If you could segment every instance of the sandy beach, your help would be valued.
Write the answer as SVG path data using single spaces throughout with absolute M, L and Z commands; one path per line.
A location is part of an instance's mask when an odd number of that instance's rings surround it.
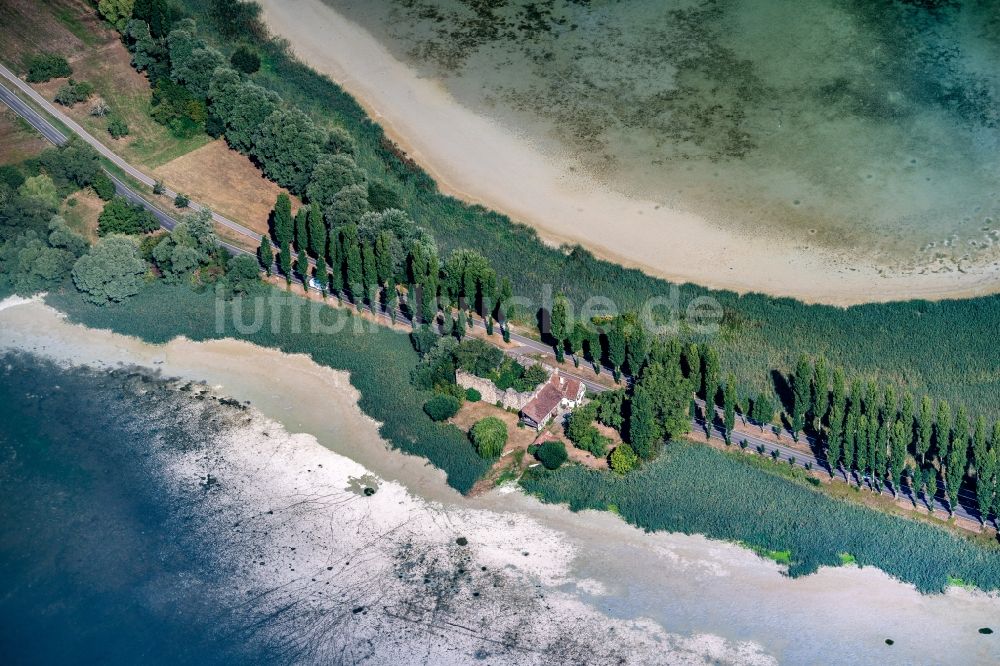
M 105 368 L 140 366 L 165 377 L 207 383 L 202 391 L 251 403 L 245 425 L 207 450 L 167 451 L 161 461 L 178 493 L 199 491 L 207 472 L 220 482 L 200 528 L 245 576 L 234 597 L 260 599 L 260 612 L 283 616 L 282 629 L 309 646 L 327 645 L 326 659 L 345 646 L 344 635 L 374 640 L 370 661 L 405 663 L 415 653 L 439 663 L 461 662 L 485 649 L 497 663 L 571 660 L 583 654 L 623 657 L 637 663 L 773 663 L 773 659 L 809 662 L 837 653 L 845 661 L 879 659 L 887 663 L 913 663 L 947 644 L 950 655 L 971 664 L 1000 659 L 1000 646 L 975 633 L 1000 613 L 1000 597 L 958 589 L 927 597 L 871 568 L 829 568 L 802 579 L 788 579 L 777 565 L 734 545 L 686 535 L 642 532 L 609 513 L 573 513 L 504 487 L 476 498 L 463 498 L 446 486 L 443 475 L 421 459 L 390 450 L 378 433 L 378 424 L 358 410 L 358 395 L 346 374 L 318 366 L 303 355 L 288 355 L 232 340 L 194 342 L 180 338 L 161 346 L 72 324 L 43 303 L 11 299 L 0 304 L 0 350 L 25 350 L 66 365 Z M 552 636 L 572 637 L 568 645 L 553 645 Z M 366 486 L 378 490 L 370 498 L 359 492 Z M 896 642 L 890 651 L 883 642 L 890 637 Z M 608 630 L 620 640 L 605 641 Z
M 439 82 L 421 77 L 389 53 L 374 37 L 318 0 L 263 0 L 264 18 L 274 34 L 287 39 L 296 55 L 346 88 L 395 141 L 435 178 L 445 193 L 504 212 L 514 220 L 533 226 L 547 243 L 580 243 L 598 256 L 672 280 L 743 292 L 760 292 L 837 305 L 916 298 L 935 299 L 981 295 L 1000 291 L 1000 262 L 976 265 L 942 259 L 933 265 L 909 269 L 885 268 L 873 257 L 834 252 L 803 241 L 758 234 L 740 235 L 691 214 L 616 193 L 569 167 L 568 157 L 542 149 L 514 130 L 499 125 L 458 104 Z

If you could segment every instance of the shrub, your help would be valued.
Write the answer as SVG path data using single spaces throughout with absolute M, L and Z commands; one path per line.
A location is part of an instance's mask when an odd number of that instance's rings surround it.
M 568 459 L 568 455 L 565 446 L 561 441 L 555 440 L 550 440 L 538 447 L 535 454 L 538 459 L 546 469 L 553 470 L 558 469 Z
M 129 128 L 125 120 L 120 117 L 116 116 L 109 120 L 107 128 L 110 135 L 115 139 L 119 139 L 129 134 Z
M 483 398 L 480 392 L 474 388 L 469 387 L 465 392 L 466 400 L 470 402 L 478 402 Z
M 438 394 L 425 402 L 423 408 L 426 414 L 433 420 L 437 422 L 443 421 L 455 415 L 460 407 L 460 403 L 458 399 L 450 395 Z
M 240 46 L 232 55 L 230 59 L 231 65 L 237 70 L 247 74 L 253 74 L 259 70 L 261 62 L 259 55 L 244 46 Z
M 480 456 L 484 458 L 496 458 L 501 455 L 508 438 L 508 431 L 505 423 L 496 417 L 487 417 L 476 423 L 470 431 L 470 436 Z
M 86 82 L 78 82 L 71 78 L 67 83 L 60 87 L 55 96 L 54 100 L 58 103 L 65 106 L 71 107 L 88 99 L 93 92 L 93 86 Z
M 178 193 L 174 199 L 174 203 L 175 207 L 180 208 L 185 208 L 189 205 L 190 201 L 188 197 L 184 194 Z
M 106 305 L 110 303 L 119 303 L 138 293 L 142 285 L 141 277 L 148 265 L 140 258 L 136 244 L 124 236 L 112 236 L 99 242 L 90 253 L 77 260 L 72 270 L 73 281 L 88 302 L 98 305 Z
M 105 201 L 110 201 L 115 195 L 116 190 L 114 184 L 108 176 L 103 171 L 96 175 L 91 184 L 91 186 L 98 197 Z
M 54 78 L 60 78 L 69 77 L 72 72 L 71 68 L 68 62 L 64 57 L 54 54 L 39 54 L 30 57 L 28 61 L 28 68 L 26 80 L 32 83 L 39 83 L 48 81 Z
M 164 182 L 161 180 L 155 180 L 152 191 L 154 195 L 162 195 L 165 190 Z
M 139 234 L 151 232 L 160 227 L 156 219 L 149 211 L 139 205 L 130 205 L 124 197 L 115 196 L 105 206 L 98 219 L 98 233 L 103 236 L 113 234 Z
M 90 110 L 90 115 L 96 117 L 104 117 L 110 112 L 110 108 L 106 101 L 101 97 L 97 97 L 92 104 Z
M 610 466 L 613 471 L 620 474 L 625 474 L 632 470 L 638 463 L 638 456 L 632 448 L 626 442 L 613 449 L 610 458 Z

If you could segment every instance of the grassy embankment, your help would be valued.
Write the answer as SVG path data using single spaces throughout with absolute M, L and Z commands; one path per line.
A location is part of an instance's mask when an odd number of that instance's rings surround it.
M 230 337 L 291 353 L 306 353 L 318 364 L 350 372 L 352 384 L 361 392 L 360 407 L 365 413 L 382 423 L 381 434 L 401 450 L 426 458 L 447 473 L 449 484 L 461 492 L 467 492 L 489 466 L 474 450 L 463 432 L 453 426 L 433 423 L 423 414 L 422 405 L 433 394 L 415 389 L 409 381 L 409 374 L 418 359 L 406 334 L 366 322 L 348 309 L 335 309 L 294 296 L 288 296 L 288 306 L 280 308 L 276 322 L 269 307 L 261 308 L 261 325 L 258 333 L 244 335 L 235 330 L 231 313 L 232 303 L 226 304 L 226 326 L 222 332 L 216 331 L 216 299 L 211 291 L 196 293 L 187 286 L 171 287 L 156 281 L 123 305 L 103 307 L 87 305 L 75 290 L 67 289 L 49 296 L 49 302 L 82 324 L 138 337 L 153 343 L 163 343 L 179 335 L 195 340 Z M 332 325 L 342 317 L 350 317 L 349 321 L 339 333 L 309 332 L 310 308 L 323 324 Z M 355 334 L 355 321 L 365 328 L 362 334 Z M 253 320 L 253 313 L 244 314 L 247 323 Z M 295 326 L 294 317 L 300 317 L 301 326 Z
M 813 573 L 820 567 L 855 563 L 861 566 L 874 566 L 926 592 L 940 591 L 956 578 L 986 590 L 1000 589 L 1000 548 L 986 546 L 929 525 L 832 498 L 807 483 L 777 476 L 736 457 L 701 445 L 675 441 L 658 460 L 624 477 L 572 465 L 550 473 L 533 470 L 521 480 L 524 488 L 548 501 L 568 504 L 574 510 L 616 508 L 616 512 L 631 523 L 646 529 L 702 534 L 714 538 L 740 542 L 766 557 L 787 565 L 790 576 Z
M 682 445 L 660 461 L 625 479 L 573 467 L 546 477 L 524 481 L 528 487 L 552 500 L 604 508 L 614 505 L 624 517 L 646 528 L 702 532 L 718 538 L 739 540 L 761 552 L 790 560 L 793 573 L 805 573 L 824 563 L 837 564 L 848 551 L 862 564 L 874 564 L 926 590 L 939 589 L 949 574 L 987 588 L 997 587 L 995 553 L 929 527 L 834 501 L 810 489 L 796 486 L 713 451 Z M 570 257 L 542 246 L 528 229 L 513 226 L 503 217 L 435 194 L 427 177 L 404 164 L 380 140 L 381 134 L 347 95 L 271 47 L 261 79 L 318 113 L 333 109 L 359 140 L 362 165 L 396 193 L 403 205 L 435 232 L 444 247 L 477 246 L 507 270 L 523 292 L 546 279 L 576 295 L 605 291 L 625 304 L 666 289 L 666 283 L 578 254 Z M 271 335 L 267 320 L 260 334 L 238 337 L 291 352 L 309 353 L 319 363 L 351 371 L 366 413 L 384 422 L 383 434 L 399 448 L 423 456 L 446 471 L 453 486 L 466 491 L 485 468 L 460 431 L 428 422 L 419 407 L 427 396 L 408 387 L 408 372 L 416 359 L 405 337 L 380 329 L 366 336 Z M 905 324 L 875 321 L 889 308 L 900 307 L 916 320 L 931 321 L 930 329 L 942 330 L 949 312 L 964 314 L 974 330 L 963 339 L 983 345 L 982 327 L 997 315 L 996 299 L 930 305 L 875 306 L 846 310 L 808 307 L 789 301 L 712 292 L 728 309 L 722 344 L 739 368 L 761 376 L 768 367 L 785 364 L 800 349 L 825 352 L 861 370 L 875 368 L 877 354 L 863 353 L 858 345 L 815 322 L 846 323 L 890 346 Z M 157 285 L 124 306 L 104 310 L 84 305 L 74 293 L 55 295 L 52 302 L 83 323 L 161 341 L 181 333 L 196 339 L 216 336 L 214 300 L 208 295 Z M 943 389 L 962 379 L 961 364 L 950 364 L 941 355 L 923 356 L 930 346 L 916 345 L 886 362 L 889 374 Z M 996 380 L 995 349 L 975 359 L 970 346 L 962 349 L 961 362 L 983 369 L 972 393 L 985 392 Z M 928 542 L 942 547 L 903 566 L 894 555 L 903 541 L 891 546 L 886 534 L 908 538 L 922 554 Z M 749 502 L 720 503 L 719 498 L 735 498 L 748 489 L 770 488 L 771 511 L 748 511 Z M 826 511 L 839 520 L 824 522 L 823 540 L 810 535 L 809 522 Z M 767 334 L 776 331 L 803 336 L 787 345 Z M 707 492 L 697 485 L 707 479 L 718 485 Z M 752 364 L 772 354 L 781 361 Z M 804 490 L 812 494 L 808 504 L 796 495 Z M 686 297 L 704 291 L 684 286 Z M 979 558 L 979 576 L 968 564 Z M 701 492 L 677 495 L 683 487 Z M 780 316 L 780 326 L 766 315 Z M 667 519 L 659 511 L 669 506 Z M 753 353 L 738 354 L 743 346 Z
M 849 309 L 808 305 L 789 299 L 711 290 L 687 284 L 679 286 L 682 306 L 697 296 L 710 295 L 726 309 L 721 334 L 715 339 L 725 368 L 733 370 L 745 385 L 763 389 L 773 369 L 788 370 L 799 353 L 824 354 L 851 372 L 868 373 L 930 395 L 968 404 L 971 410 L 994 418 L 1000 416 L 1000 349 L 992 343 L 993 332 L 1000 327 L 1000 296 L 961 300 L 861 305 Z M 277 91 L 287 100 L 310 112 L 318 122 L 345 126 L 358 143 L 357 160 L 373 180 L 390 189 L 416 221 L 432 230 L 443 250 L 475 247 L 512 281 L 518 293 L 539 299 L 541 284 L 564 290 L 577 305 L 595 294 L 612 298 L 622 309 L 636 309 L 649 298 L 669 293 L 670 283 L 594 258 L 584 251 L 568 252 L 546 247 L 530 228 L 513 223 L 506 216 L 438 194 L 430 177 L 398 153 L 353 98 L 334 83 L 294 59 L 279 45 L 270 42 L 258 44 L 265 63 L 253 79 Z M 199 19 L 200 33 L 228 53 L 233 45 L 214 38 L 204 4 L 185 0 L 186 9 Z M 531 324 L 534 312 L 522 314 Z
M 738 542 L 789 567 L 790 575 L 809 574 L 822 565 L 837 566 L 854 561 L 860 566 L 875 566 L 925 592 L 941 590 L 956 578 L 983 589 L 1000 589 L 1000 550 L 926 524 L 829 497 L 792 470 L 781 476 L 753 457 L 722 452 L 703 445 L 679 442 L 669 445 L 660 459 L 625 477 L 573 464 L 553 472 L 532 471 L 521 480 L 524 488 L 548 501 L 566 503 L 573 509 L 612 509 L 626 520 L 646 529 L 678 531 Z M 363 336 L 353 333 L 354 314 L 348 309 L 337 310 L 293 296 L 281 311 L 277 335 L 272 332 L 271 310 L 263 310 L 259 333 L 242 335 L 232 327 L 231 303 L 226 304 L 225 330 L 216 330 L 216 301 L 210 291 L 196 293 L 188 287 L 154 283 L 124 305 L 103 308 L 87 305 L 71 288 L 51 294 L 47 302 L 67 313 L 73 321 L 161 343 L 181 334 L 195 340 L 232 337 L 291 353 L 305 353 L 322 365 L 348 371 L 361 396 L 360 406 L 365 413 L 382 422 L 381 434 L 400 450 L 424 457 L 447 473 L 449 484 L 465 493 L 488 468 L 458 427 L 433 423 L 423 414 L 422 404 L 431 394 L 413 389 L 407 377 L 417 358 L 405 334 L 366 322 Z M 292 321 L 296 310 L 304 323 L 310 320 L 307 308 L 313 308 L 327 325 L 344 316 L 352 318 L 340 333 L 296 333 Z

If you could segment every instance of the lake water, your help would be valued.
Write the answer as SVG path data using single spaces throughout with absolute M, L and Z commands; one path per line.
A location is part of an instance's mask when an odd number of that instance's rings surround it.
M 913 267 L 946 261 L 984 261 L 1000 253 L 1000 4 L 986 0 L 843 0 L 627 0 L 623 1 L 509 0 L 486 3 L 458 0 L 325 0 L 331 7 L 369 30 L 397 56 L 430 78 L 440 79 L 458 101 L 500 122 L 625 194 L 641 196 L 754 236 L 774 236 L 838 250 L 870 253 L 886 265 Z

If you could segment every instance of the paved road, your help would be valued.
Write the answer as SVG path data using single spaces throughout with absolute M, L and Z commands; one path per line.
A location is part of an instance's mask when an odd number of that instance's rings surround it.
M 62 123 L 86 142 L 92 146 L 102 155 L 131 177 L 152 188 L 156 181 L 127 162 L 94 137 L 86 130 L 0 63 L 0 75 L 35 103 Z M 213 211 L 212 216 L 215 222 L 251 239 L 254 246 L 260 242 L 260 234 Z M 4 91 L 5 95 L 3 101 L 12 106 L 8 101 L 7 95 L 14 98 L 32 115 L 47 124 L 34 110 L 8 91 Z M 26 117 L 29 122 L 41 131 L 46 138 L 55 143 L 60 143 L 36 125 L 31 119 Z M 195 211 L 203 210 L 204 206 L 192 201 L 188 207 Z M 177 195 L 175 191 L 165 188 L 164 194 L 172 200 Z M 50 125 L 51 130 L 55 131 L 61 136 L 63 135 Z M 20 113 L 20 109 L 14 109 Z
M 57 109 L 1 64 L 0 74 L 95 148 L 118 167 L 141 182 L 151 187 L 154 183 L 152 179 L 130 165 Z M 762 446 L 768 454 L 776 449 L 779 453 L 779 460 L 795 460 L 796 464 L 822 470 L 826 469 L 826 460 L 812 453 L 789 445 L 778 443 L 751 433 L 740 432 L 733 435 L 734 444 L 746 439 L 750 451 Z M 61 145 L 68 140 L 63 133 L 6 87 L 0 84 L 0 99 L 33 126 L 48 140 L 57 145 Z M 138 194 L 114 174 L 108 172 L 119 194 L 134 204 L 143 206 L 155 216 L 162 227 L 172 230 L 178 221 Z M 511 331 L 509 339 L 521 347 L 504 351 L 512 355 L 520 355 L 527 351 L 551 356 L 554 349 L 549 345 Z M 960 492 L 960 505 L 956 511 L 958 516 L 972 520 L 979 521 L 975 495 L 971 489 L 963 487 Z M 216 222 L 253 240 L 255 245 L 259 240 L 259 235 L 250 229 L 214 213 L 213 218 Z M 610 389 L 582 373 L 562 370 L 562 374 L 578 379 L 592 392 L 600 393 Z M 397 321 L 412 323 L 403 311 L 398 311 L 394 317 L 373 307 L 371 313 L 386 322 Z M 711 439 L 725 441 L 717 417 L 710 430 Z M 253 253 L 220 240 L 221 245 L 235 255 L 246 254 L 254 257 Z M 692 418 L 692 430 L 706 432 L 704 419 Z M 821 447 L 811 438 L 803 436 L 802 440 L 811 451 L 820 451 Z M 943 512 L 948 505 L 942 489 L 936 503 Z M 485 322 L 478 317 L 470 320 L 473 327 L 485 330 Z M 791 442 L 792 436 L 788 430 L 780 429 L 781 437 Z M 204 207 L 192 201 L 188 207 L 197 211 Z M 602 365 L 602 371 L 611 376 L 612 370 Z M 883 488 L 882 493 L 892 495 L 888 488 Z M 167 196 L 173 197 L 176 193 L 166 190 Z M 703 413 L 705 404 L 699 400 Z

